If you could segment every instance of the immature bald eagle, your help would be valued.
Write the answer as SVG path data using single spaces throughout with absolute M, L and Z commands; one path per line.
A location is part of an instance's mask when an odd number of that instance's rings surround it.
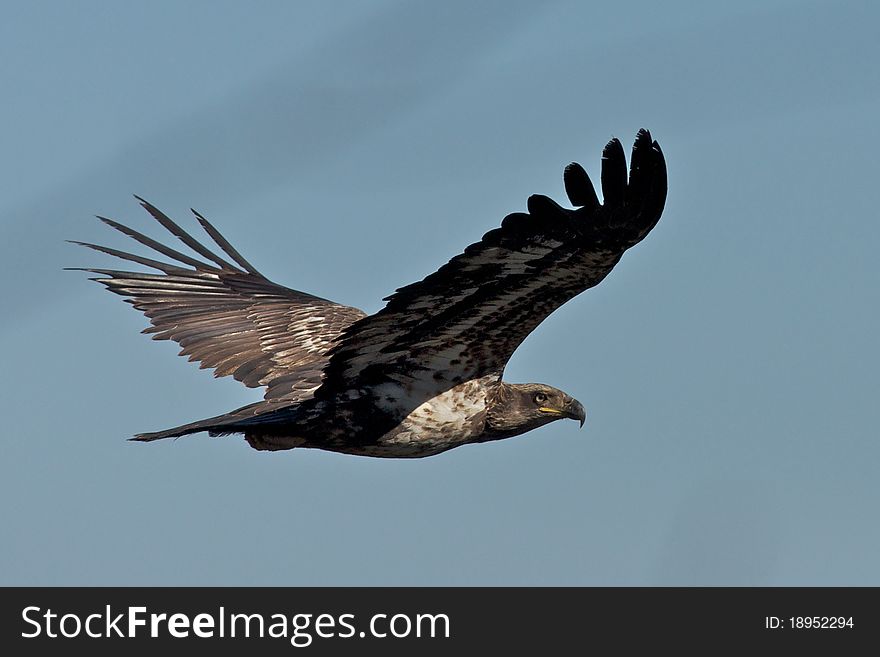
M 183 354 L 222 375 L 230 375 L 250 387 L 265 386 L 265 399 L 226 414 L 159 432 L 136 435 L 132 440 L 149 441 L 206 431 L 211 435 L 242 433 L 252 447 L 269 451 L 305 447 L 376 457 L 425 457 L 462 445 L 511 437 L 565 417 L 585 421 L 584 406 L 564 392 L 543 384 L 508 384 L 501 380 L 505 365 L 521 342 L 554 310 L 577 294 L 600 283 L 629 248 L 642 240 L 656 224 L 664 207 L 667 185 L 665 162 L 660 148 L 645 129 L 635 139 L 628 176 L 621 142 L 613 138 L 603 150 L 601 179 L 604 202 L 601 206 L 585 169 L 573 162 L 564 171 L 565 189 L 575 210 L 564 209 L 543 195 L 528 198 L 528 213 L 515 213 L 424 280 L 398 289 L 374 315 L 272 283 L 247 262 L 205 218 L 194 211 L 197 220 L 227 257 L 212 252 L 148 202 L 137 199 L 160 224 L 205 260 L 176 251 L 110 219 L 99 217 L 103 222 L 176 262 L 172 264 L 97 245 L 79 244 L 160 272 L 146 273 L 90 268 L 97 280 L 145 313 L 153 325 L 143 332 L 180 343 Z

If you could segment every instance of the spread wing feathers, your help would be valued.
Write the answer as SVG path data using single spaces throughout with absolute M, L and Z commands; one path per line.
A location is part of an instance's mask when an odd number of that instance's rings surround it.
M 508 215 L 500 225 L 424 280 L 396 290 L 382 310 L 349 326 L 333 347 L 322 387 L 314 394 L 322 398 L 353 386 L 376 385 L 389 381 L 418 383 L 435 392 L 475 377 L 501 374 L 512 353 L 531 331 L 561 304 L 601 281 L 620 259 L 624 251 L 644 238 L 658 221 L 665 203 L 667 186 L 665 162 L 660 148 L 645 129 L 636 138 L 628 177 L 622 144 L 613 138 L 603 150 L 601 179 L 604 202 L 601 206 L 588 174 L 575 162 L 565 169 L 564 180 L 567 195 L 578 209 L 568 211 L 543 195 L 529 197 L 528 212 Z
M 167 230 L 205 260 L 200 260 L 173 249 L 110 219 L 99 217 L 106 224 L 173 261 L 163 262 L 107 247 L 81 242 L 74 243 L 162 272 L 149 273 L 93 268 L 83 270 L 103 276 L 95 279 L 112 291 L 123 296 L 150 319 L 152 326 L 143 331 L 158 340 L 174 340 L 182 346 L 181 354 L 201 363 L 200 368 L 213 368 L 216 376 L 230 375 L 250 387 L 266 386 L 266 400 L 295 402 L 307 397 L 320 385 L 327 351 L 344 328 L 365 315 L 362 311 L 275 284 L 262 275 L 235 250 L 205 218 L 193 211 L 199 223 L 230 260 L 212 252 L 151 204 L 137 197 L 143 207 Z

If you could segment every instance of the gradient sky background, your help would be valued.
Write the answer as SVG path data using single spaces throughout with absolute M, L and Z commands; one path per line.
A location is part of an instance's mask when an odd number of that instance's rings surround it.
M 880 585 L 878 359 L 880 62 L 879 5 L 869 2 L 401 2 L 310 2 L 6 2 L 0 26 L 1 121 L 0 220 L 3 457 L 0 461 L 0 583 L 31 585 L 537 585 Z M 670 193 L 662 221 L 602 284 L 557 311 L 526 341 L 508 366 L 506 380 L 548 382 L 580 398 L 590 413 L 585 429 L 564 421 L 509 441 L 465 447 L 425 460 L 375 460 L 311 451 L 257 453 L 236 437 L 134 445 L 124 438 L 220 413 L 258 399 L 261 395 L 176 358 L 177 346 L 138 335 L 146 319 L 68 266 L 107 266 L 113 259 L 64 243 L 65 238 L 132 247 L 92 217 L 102 213 L 159 236 L 130 194 L 141 194 L 192 228 L 188 207 L 202 211 L 265 274 L 283 284 L 374 312 L 392 289 L 424 277 L 540 192 L 563 201 L 562 169 L 575 159 L 597 178 L 602 146 L 613 135 L 629 144 L 643 125 L 662 143 L 669 166 Z

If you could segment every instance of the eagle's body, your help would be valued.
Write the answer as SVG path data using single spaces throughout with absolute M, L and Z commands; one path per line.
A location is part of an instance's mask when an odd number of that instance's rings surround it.
M 107 218 L 102 221 L 176 262 L 172 264 L 92 244 L 85 246 L 158 270 L 160 274 L 89 268 L 105 277 L 96 279 L 143 311 L 154 325 L 144 331 L 182 344 L 182 354 L 252 387 L 266 387 L 265 400 L 226 414 L 163 431 L 134 437 L 144 442 L 206 431 L 213 435 L 240 433 L 257 449 L 272 450 L 306 447 L 376 457 L 423 457 L 465 444 L 509 438 L 560 418 L 585 419 L 583 405 L 561 391 L 543 384 L 508 384 L 501 380 L 505 365 L 522 340 L 551 312 L 580 292 L 601 282 L 626 250 L 643 239 L 660 217 L 666 197 L 666 169 L 659 147 L 643 129 L 636 139 L 628 178 L 621 143 L 612 139 L 603 152 L 602 186 L 605 204 L 601 206 L 585 171 L 574 163 L 565 169 L 566 192 L 578 209 L 566 210 L 544 196 L 529 197 L 528 212 L 509 215 L 502 224 L 424 280 L 397 290 L 383 309 L 373 315 L 273 283 L 260 274 L 198 213 L 196 218 L 228 258 L 213 253 L 149 203 L 139 199 L 156 220 L 203 259 L 181 253 Z
M 463 382 L 450 389 L 432 395 L 426 392 L 413 396 L 412 392 L 399 385 L 385 384 L 377 392 L 363 390 L 334 401 L 315 401 L 301 405 L 296 419 L 281 412 L 277 428 L 268 425 L 264 416 L 258 426 L 247 432 L 248 441 L 254 448 L 271 450 L 298 447 L 315 447 L 333 451 L 380 457 L 421 457 L 436 454 L 460 445 L 478 441 L 486 435 L 486 413 L 490 393 L 499 382 L 485 378 Z

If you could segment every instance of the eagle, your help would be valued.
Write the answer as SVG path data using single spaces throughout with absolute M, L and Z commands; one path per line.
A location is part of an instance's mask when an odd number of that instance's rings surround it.
M 180 354 L 221 376 L 230 375 L 248 387 L 265 387 L 264 399 L 224 414 L 161 431 L 139 434 L 130 439 L 146 442 L 204 432 L 212 436 L 242 434 L 252 448 L 272 451 L 306 447 L 370 457 L 405 458 L 429 457 L 459 446 L 513 437 L 566 417 L 583 425 L 587 414 L 581 402 L 557 388 L 537 383 L 509 383 L 502 380 L 505 366 L 518 346 L 549 314 L 578 294 L 602 282 L 626 251 L 644 238 L 658 222 L 666 201 L 667 177 L 663 152 L 644 128 L 635 139 L 628 172 L 623 146 L 612 138 L 603 149 L 601 173 L 602 204 L 585 169 L 575 162 L 564 168 L 564 190 L 575 209 L 566 209 L 542 194 L 528 197 L 527 212 L 515 212 L 424 280 L 397 289 L 374 315 L 274 283 L 248 262 L 207 219 L 193 209 L 197 221 L 223 254 L 207 247 L 153 205 L 136 196 L 142 207 L 163 227 L 193 252 L 183 253 L 111 219 L 98 216 L 101 221 L 165 258 L 160 260 L 90 243 L 72 242 L 151 270 L 146 272 L 99 268 L 72 268 L 98 275 L 94 279 L 144 313 L 152 325 L 143 331 L 157 340 L 173 340 L 182 347 Z

